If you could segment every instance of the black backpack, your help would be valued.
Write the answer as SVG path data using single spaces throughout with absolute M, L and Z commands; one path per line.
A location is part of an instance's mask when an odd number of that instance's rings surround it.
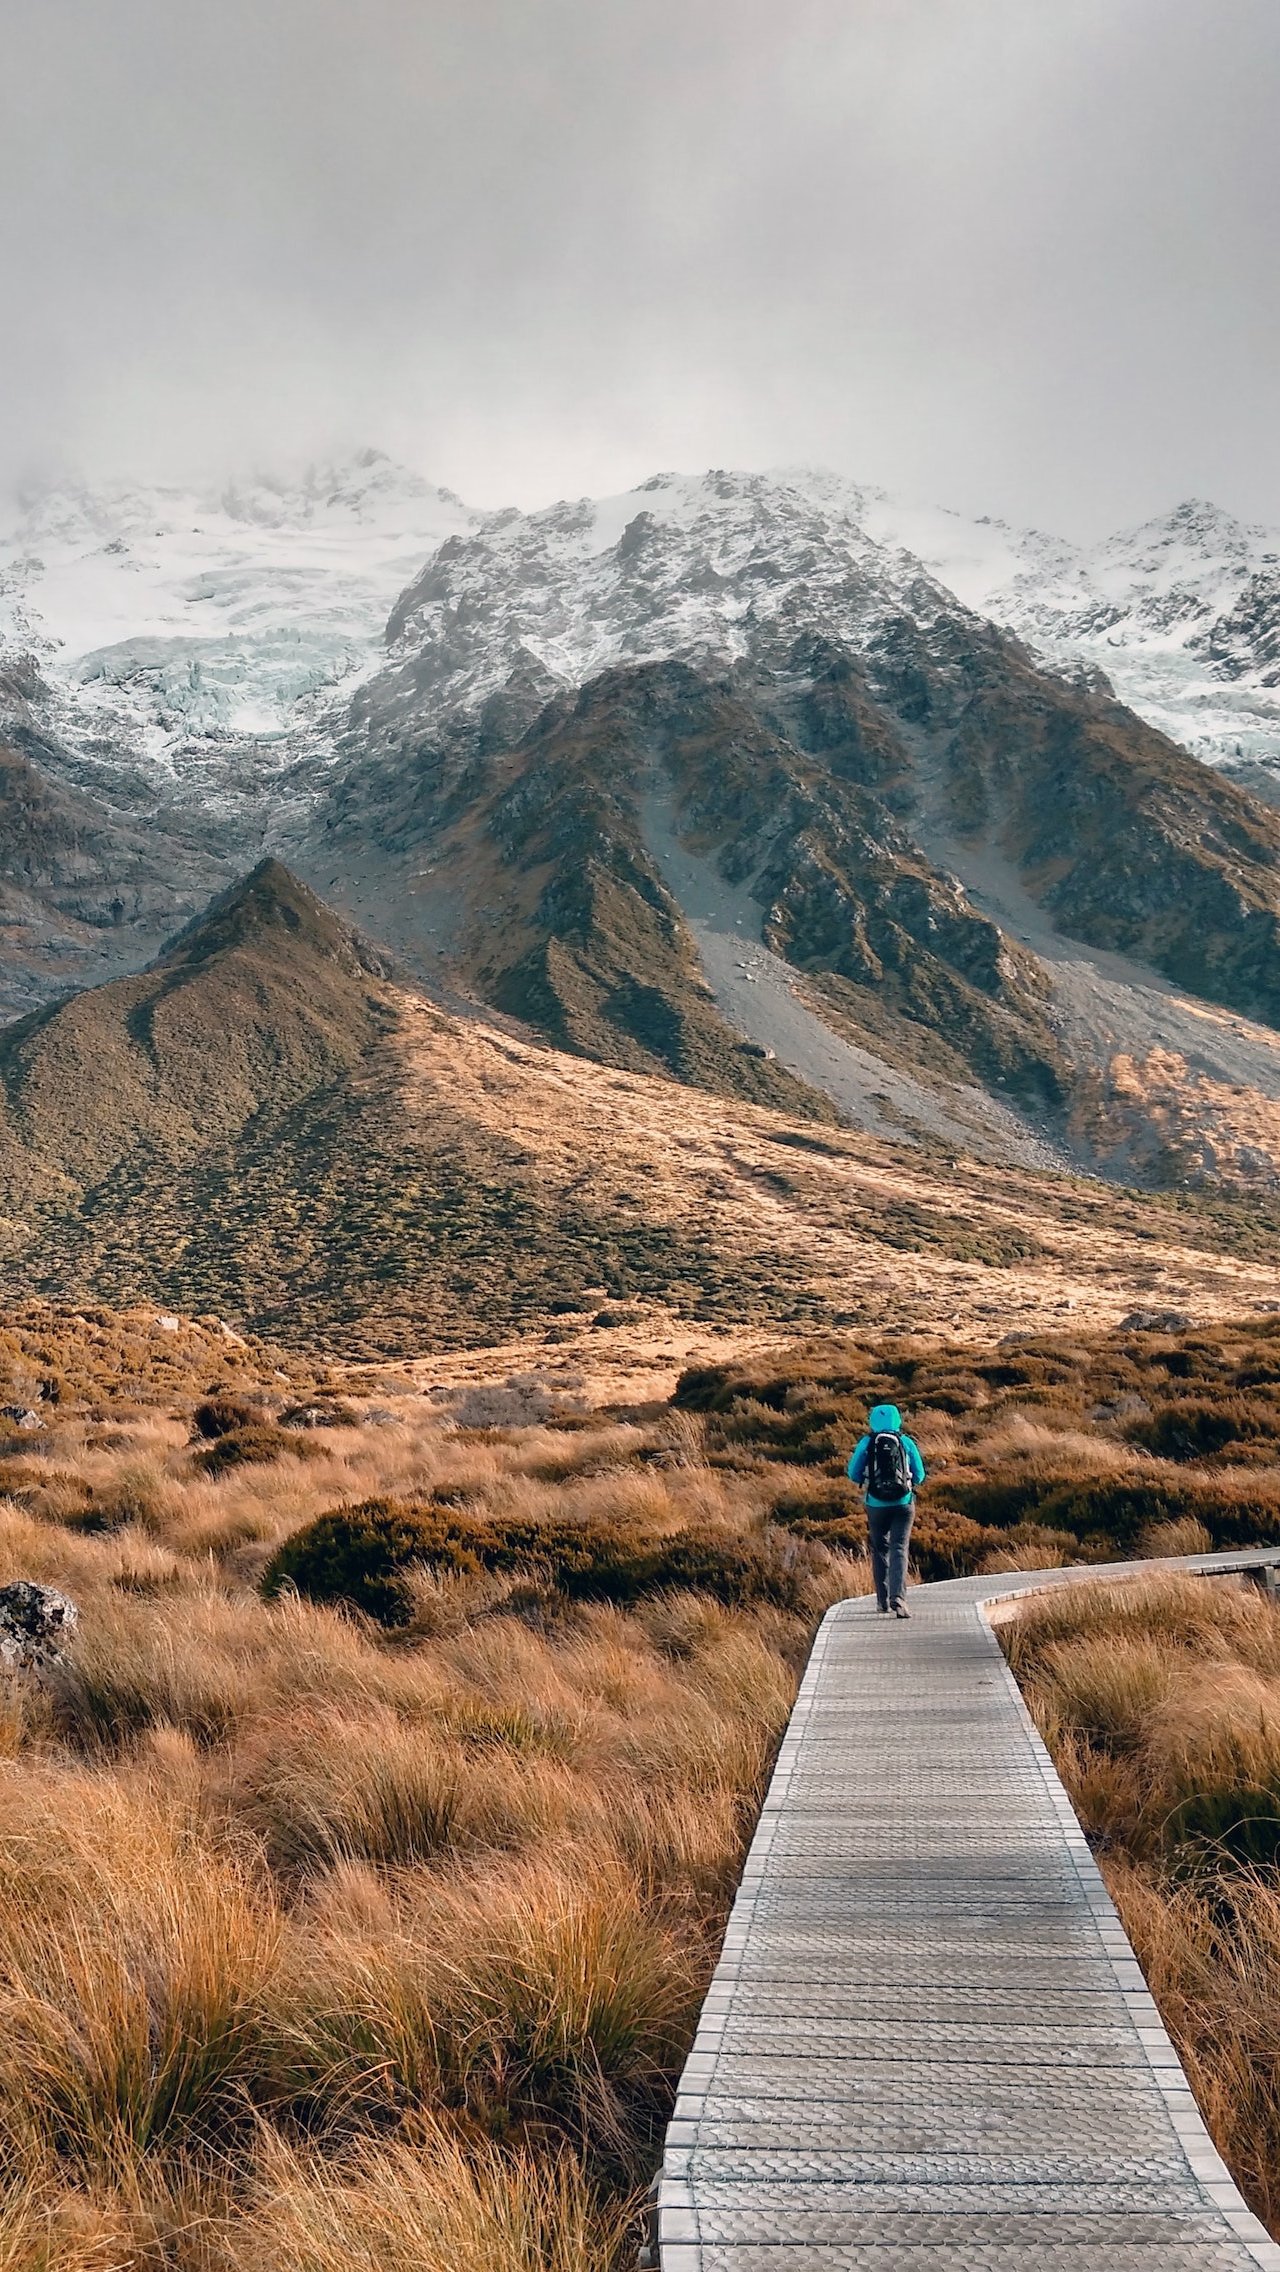
M 880 1431 L 870 1437 L 864 1480 L 865 1490 L 870 1497 L 882 1502 L 892 1502 L 906 1499 L 912 1495 L 913 1484 L 906 1452 L 900 1435 L 892 1431 Z

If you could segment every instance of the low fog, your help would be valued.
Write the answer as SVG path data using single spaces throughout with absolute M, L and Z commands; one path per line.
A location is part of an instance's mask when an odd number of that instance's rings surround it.
M 0 291 L 6 315 L 0 484 L 79 466 L 93 476 L 285 463 L 367 442 L 387 448 L 481 504 L 621 488 L 658 467 L 819 461 L 906 493 L 1090 536 L 1198 493 L 1253 519 L 1280 521 L 1274 376 L 1280 329 L 1278 262 L 1280 14 L 1271 0 L 667 0 L 149 0 L 0 0 Z

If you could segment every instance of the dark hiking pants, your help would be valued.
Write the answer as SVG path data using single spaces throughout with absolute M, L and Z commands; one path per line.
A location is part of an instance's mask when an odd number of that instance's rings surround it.
M 891 1607 L 906 1595 L 908 1547 L 914 1512 L 914 1500 L 909 1500 L 897 1506 L 867 1505 L 867 1517 L 873 1576 L 877 1603 L 882 1608 Z

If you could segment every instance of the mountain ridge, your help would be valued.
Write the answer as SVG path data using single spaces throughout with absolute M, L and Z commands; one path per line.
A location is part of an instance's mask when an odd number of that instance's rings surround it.
M 66 982 L 147 961 L 173 927 L 266 851 L 278 854 L 447 999 L 471 998 L 557 1043 L 633 1072 L 664 1073 L 741 1100 L 1013 1158 L 1162 1180 L 1274 1181 L 1280 1176 L 1277 822 L 1119 703 L 1091 664 L 1064 678 L 1014 633 L 967 606 L 900 541 L 891 500 L 810 468 L 785 475 L 657 475 L 622 497 L 477 516 L 431 492 L 456 525 L 394 602 L 380 666 L 367 646 L 350 695 L 275 739 L 208 731 L 180 784 L 173 741 L 144 754 L 108 739 L 59 741 L 39 668 L 9 665 L 14 794 L 0 812 L 0 873 L 9 835 L 16 1008 Z M 375 460 L 296 495 L 239 500 L 237 525 L 297 545 L 300 518 L 349 529 L 367 507 L 380 546 L 408 511 L 398 470 Z M 1198 508 L 1178 520 L 1177 545 L 1234 559 L 1255 535 Z M 1155 525 L 1130 544 L 1131 563 L 1174 593 L 1180 573 Z M 1070 549 L 1034 540 L 1040 585 L 1072 581 Z M 95 538 L 113 524 L 73 499 L 69 521 Z M 132 575 L 108 537 L 92 574 Z M 81 874 L 70 807 L 96 842 Z M 218 797 L 201 810 L 194 790 L 217 777 Z
M 1164 1205 L 1066 1179 L 977 1165 L 606 1066 L 528 1041 L 386 978 L 380 957 L 279 862 L 263 862 L 145 972 L 76 994 L 0 1030 L 0 1259 L 10 1294 L 218 1316 L 296 1347 L 321 1342 L 359 1356 L 582 1341 L 626 1324 L 651 1342 L 881 1320 L 888 1288 L 898 1323 L 926 1327 L 970 1314 L 988 1334 L 1071 1307 L 1107 1319 L 1152 1293 L 1222 1315 L 1264 1297 L 1280 1257 L 1280 1220 Z
M 638 787 L 646 772 L 676 798 L 676 837 L 714 859 L 725 887 L 752 886 L 735 922 L 796 972 L 854 988 L 837 1006 L 864 1057 L 884 1059 L 885 1011 L 931 1030 L 961 1058 L 959 1078 L 1032 1115 L 1016 1146 L 1056 1146 L 1059 1161 L 1161 1176 L 1280 1173 L 1274 1122 L 1278 1061 L 1270 1030 L 1280 1016 L 1280 829 L 1273 815 L 1127 711 L 1106 688 L 1056 677 L 1011 635 L 962 607 L 915 564 L 834 523 L 811 524 L 800 493 L 728 476 L 662 483 L 598 508 L 503 518 L 442 548 L 394 618 L 388 669 L 362 687 L 329 792 L 299 848 L 309 872 L 356 872 L 369 846 L 384 856 L 366 905 L 401 923 L 397 945 L 443 938 L 457 968 L 484 1000 L 595 1056 L 652 1066 L 658 1025 L 669 1027 L 657 1056 L 667 1069 L 706 1081 L 688 1050 L 686 937 L 645 842 Z M 1094 1046 L 1080 983 L 1054 971 L 1070 944 L 1130 960 L 1112 986 L 1105 1046 Z M 1142 1006 L 1169 986 L 1253 1021 L 1245 1072 L 1188 1005 Z M 1188 1073 L 1180 1110 L 1171 1063 L 1131 1044 L 1171 1023 Z M 1159 1083 L 1161 1138 L 1137 1143 L 1135 1083 Z M 1233 1084 L 1261 1099 L 1245 1143 L 1224 1100 Z M 810 575 L 780 575 L 778 549 L 803 528 Z M 797 1073 L 784 1043 L 756 1029 L 739 1000 L 738 1023 Z M 952 1085 L 942 1110 L 953 1131 L 974 1119 Z M 742 1052 L 713 1077 L 744 1094 Z M 1142 999 L 1134 1034 L 1125 1036 L 1124 992 Z M 702 706 L 697 730 L 679 725 L 680 699 Z M 645 1000 L 626 1002 L 627 954 Z M 942 1133 L 935 1104 L 924 1098 L 918 1117 Z M 1196 1150 L 1197 1116 L 1219 1133 Z

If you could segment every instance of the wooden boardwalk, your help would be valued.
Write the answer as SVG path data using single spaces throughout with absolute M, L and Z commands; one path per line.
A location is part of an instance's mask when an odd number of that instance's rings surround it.
M 1280 2251 L 1245 2207 L 1210 2140 L 1067 1797 L 1027 1714 L 982 1606 L 1000 1598 L 1083 1579 L 1070 1570 L 914 1588 L 910 1623 L 877 1616 L 869 1600 L 842 1602 L 825 1618 L 784 1740 L 671 2123 L 657 2197 L 661 2272 L 1259 2272 L 1280 2272 Z M 1280 1560 L 1277 1554 L 1201 1556 L 1175 1567 L 1228 1570 Z M 1098 1579 L 1133 1574 L 1130 1565 L 1096 1569 Z

